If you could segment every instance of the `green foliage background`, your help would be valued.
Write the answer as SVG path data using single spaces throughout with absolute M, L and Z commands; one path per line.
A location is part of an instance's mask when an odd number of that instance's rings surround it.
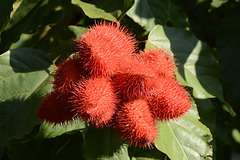
M 170 159 L 175 160 L 230 159 L 232 151 L 240 153 L 240 73 L 239 69 L 240 57 L 240 2 L 235 0 L 123 0 L 19 0 L 0 0 L 0 159 L 13 160 L 17 159 L 32 160 L 55 159 L 59 160 L 76 159 L 148 160 L 152 159 L 161 160 Z M 134 33 L 141 49 L 154 47 L 163 48 L 173 54 L 178 65 L 177 78 L 180 83 L 187 86 L 193 98 L 193 106 L 186 115 L 176 120 L 158 122 L 158 138 L 155 142 L 155 147 L 151 150 L 131 146 L 126 142 L 122 141 L 112 128 L 96 129 L 90 127 L 81 120 L 76 120 L 68 124 L 54 126 L 45 122 L 38 120 L 36 114 L 41 100 L 52 88 L 51 82 L 55 64 L 60 62 L 62 57 L 71 54 L 75 45 L 73 39 L 79 38 L 89 27 L 95 23 L 96 19 L 104 19 L 108 21 L 120 22 Z

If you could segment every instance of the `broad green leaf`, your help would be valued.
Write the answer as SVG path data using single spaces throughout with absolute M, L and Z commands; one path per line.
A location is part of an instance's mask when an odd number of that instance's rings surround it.
M 113 160 L 117 160 L 115 159 L 124 160 L 129 160 L 127 145 L 123 143 L 123 142 L 120 137 L 116 132 L 115 130 L 111 128 L 107 128 L 99 129 L 89 128 L 84 137 L 83 154 L 84 155 L 86 159 L 91 159 L 106 160 L 104 159 Z
M 51 124 L 45 121 L 41 124 L 39 132 L 39 136 L 45 138 L 53 138 L 59 136 L 63 134 L 68 133 L 75 131 L 79 131 L 85 129 L 85 122 L 79 119 L 77 119 L 70 122 L 63 124 L 55 124 L 57 125 Z
M 10 50 L 19 49 L 17 48 L 22 48 L 30 46 L 30 44 L 34 42 L 32 39 L 36 34 L 37 33 L 32 34 L 28 34 L 22 33 L 21 36 L 20 36 L 18 41 L 14 43 L 12 43 L 9 49 Z
M 80 160 L 84 159 L 80 153 L 83 141 L 82 136 L 79 132 L 75 134 L 71 135 L 66 135 L 60 136 L 56 138 L 50 139 L 33 139 L 29 141 L 25 141 L 21 139 L 19 140 L 11 140 L 8 144 L 8 155 L 10 159 L 25 160 L 51 160 L 49 159 L 62 160 L 75 159 Z
M 9 49 L 9 48 L 12 43 L 17 41 L 22 33 L 32 24 L 33 24 L 33 18 L 34 16 L 37 12 L 40 7 L 38 6 L 40 6 L 42 2 L 39 0 L 24 0 L 20 5 L 14 14 L 10 24 L 7 27 L 3 33 L 2 31 L 2 40 L 0 45 L 0 49 L 1 51 L 5 51 Z
M 15 137 L 20 137 L 31 130 L 35 125 L 39 123 L 36 114 L 38 107 L 40 103 L 40 98 L 44 96 L 51 88 L 50 81 L 52 80 L 49 74 L 52 70 L 51 63 L 44 53 L 38 50 L 24 48 L 22 49 L 8 51 L 0 56 L 0 97 L 0 145 L 6 143 L 10 138 Z
M 0 0 L 0 5 L 1 3 L 0 8 L 0 36 L 1 34 L 1 33 L 7 25 L 8 24 L 10 20 L 10 16 L 11 12 L 13 9 L 13 5 L 15 1 L 16 0 Z
M 54 152 L 51 151 L 51 147 L 48 148 L 50 152 L 49 154 L 53 154 L 55 156 L 50 156 L 55 158 L 52 159 L 61 160 L 84 160 L 83 156 L 81 152 L 82 147 L 83 143 L 83 138 L 81 133 L 75 133 L 77 134 L 70 135 L 66 135 L 58 137 L 55 141 L 54 146 L 56 149 L 56 151 Z M 53 140 L 55 139 L 50 139 Z M 59 143 L 60 140 L 60 145 Z
M 129 147 L 129 155 L 131 159 L 132 160 L 166 160 L 167 158 L 167 156 L 163 153 L 159 151 L 156 147 L 151 148 L 151 149 L 139 147 Z
M 221 149 L 223 149 L 225 144 L 229 144 L 230 143 L 228 127 L 228 124 L 226 123 L 228 118 L 226 115 L 226 113 L 223 109 L 223 104 L 221 102 L 217 101 L 213 101 L 214 99 L 212 101 L 213 105 L 214 103 L 216 114 L 216 118 L 217 134 L 217 138 L 214 138 L 218 141 L 221 141 L 222 143 L 219 147 L 219 145 L 217 146 L 221 152 Z M 214 135 L 214 131 L 213 129 L 213 133 Z M 218 152 L 218 151 L 219 150 L 215 151 Z M 223 154 L 225 153 L 220 153 Z M 232 121 L 231 123 L 233 123 Z
M 196 104 L 198 107 L 199 114 L 201 118 L 201 122 L 205 124 L 210 129 L 212 134 L 215 135 L 217 134 L 216 127 L 216 112 L 214 104 L 211 101 L 211 99 L 195 99 Z M 216 107 L 221 107 L 219 106 L 218 106 Z
M 193 88 L 193 93 L 194 97 L 201 99 L 211 98 L 216 97 L 223 101 L 223 90 L 219 78 L 219 70 L 216 61 L 207 45 L 202 42 L 192 35 L 191 33 L 179 28 L 164 27 L 160 25 L 158 25 L 152 29 L 148 37 L 148 41 L 146 44 L 146 48 L 154 48 L 156 47 L 165 49 L 165 50 L 173 53 L 177 63 L 178 71 L 182 77 L 187 83 L 191 87 Z
M 135 1 L 136 0 L 124 0 L 124 5 L 122 11 L 123 9 L 122 13 L 118 19 L 119 19 L 119 21 L 123 18 L 129 9 L 134 5 Z
M 57 0 L 54 1 L 44 0 L 42 4 L 37 7 L 36 12 L 33 13 L 33 17 L 31 17 L 27 14 L 25 14 L 29 12 L 25 12 L 23 11 L 27 9 L 22 6 L 20 8 L 16 13 L 14 17 L 15 21 L 12 26 L 14 29 L 14 25 L 18 26 L 19 28 L 19 24 L 23 25 L 27 25 L 27 29 L 26 27 L 22 32 L 18 29 L 18 33 L 21 33 L 17 42 L 11 44 L 10 48 L 8 49 L 12 50 L 13 49 L 25 47 L 30 48 L 40 48 L 40 47 L 44 42 L 48 42 L 48 37 L 53 43 L 53 40 L 59 40 L 59 38 L 53 38 L 54 34 L 58 34 L 59 36 L 58 30 L 63 30 L 62 27 L 65 23 L 65 28 L 68 24 L 68 22 L 63 23 L 63 22 L 57 25 L 56 24 L 63 20 L 66 16 L 68 20 L 70 16 L 69 12 L 74 12 L 74 9 L 70 8 L 69 5 L 70 5 L 75 8 L 77 8 L 69 2 L 65 1 Z M 26 23 L 26 19 L 27 19 L 31 18 L 31 23 L 27 24 Z M 29 8 L 31 3 L 29 2 L 25 7 Z M 8 32 L 8 36 L 10 34 L 14 34 L 15 37 L 17 35 L 11 32 Z M 59 34 L 61 35 L 68 36 L 65 34 Z M 67 12 L 66 9 L 64 8 L 69 8 Z M 22 19 L 25 19 L 23 22 Z M 62 3 L 59 2 L 61 1 Z
M 84 12 L 88 17 L 93 18 L 97 18 L 104 19 L 117 22 L 117 17 L 119 17 L 121 13 L 121 11 L 119 10 L 112 10 L 112 8 L 114 8 L 118 5 L 120 4 L 116 3 L 113 0 L 111 4 L 110 3 L 106 3 L 106 5 L 110 5 L 105 7 L 111 10 L 105 10 L 102 8 L 101 7 L 101 2 L 98 4 L 87 3 L 79 0 L 72 0 L 72 3 L 82 8 Z M 110 2 L 112 1 L 107 1 Z M 100 8 L 99 6 L 100 4 Z
M 231 105 L 235 108 L 240 105 L 240 74 L 239 70 L 240 58 L 240 53 L 239 55 L 240 49 L 240 32 L 239 27 L 240 29 L 240 24 L 235 21 L 240 18 L 240 13 L 239 11 L 237 12 L 232 12 L 225 20 L 221 25 L 218 31 L 217 36 L 216 42 L 217 44 L 217 52 L 219 59 L 219 63 L 222 73 L 222 78 L 224 83 L 224 87 L 227 101 L 229 101 Z
M 11 22 L 7 27 L 6 29 L 9 29 L 24 19 L 28 14 L 32 12 L 33 8 L 34 8 L 39 4 L 40 0 L 21 0 L 23 1 L 20 5 L 16 10 L 12 16 L 12 18 Z
M 126 13 L 132 6 L 134 4 L 134 0 L 114 0 L 116 1 L 109 0 L 105 0 L 97 1 L 91 0 L 90 2 L 86 2 L 78 0 L 72 0 L 72 3 L 82 8 L 82 9 L 87 16 L 91 18 L 97 18 L 104 19 L 116 22 L 122 19 Z
M 159 121 L 158 124 L 159 129 L 158 130 L 158 138 L 155 142 L 158 149 L 168 155 L 171 160 L 192 160 L 211 159 L 210 156 L 212 156 L 212 150 L 208 143 L 212 138 L 211 134 L 208 128 L 201 123 L 198 119 L 199 119 L 197 112 L 196 106 L 197 105 L 193 104 L 191 109 L 189 110 L 187 114 L 176 120 L 171 120 L 166 122 L 164 121 Z
M 150 31 L 156 24 L 160 24 L 164 25 L 167 23 L 169 15 L 170 9 L 170 1 L 168 0 L 160 0 L 162 1 L 156 0 L 135 0 L 135 4 L 133 6 L 127 13 L 128 16 L 132 18 L 135 22 L 139 23 L 141 26 L 146 28 L 146 30 Z
M 124 7 L 123 12 L 125 13 L 134 5 L 135 1 L 136 0 L 124 0 Z
M 217 137 L 218 136 L 217 125 L 216 118 L 217 120 L 217 115 L 215 107 L 217 107 L 221 108 L 221 106 L 214 106 L 214 103 L 210 100 L 212 99 L 194 99 L 198 108 L 199 116 L 201 117 L 200 121 L 204 124 L 211 130 L 211 135 L 212 133 L 213 137 Z M 211 144 L 213 148 L 213 159 L 216 159 L 216 138 L 214 138 Z M 219 129 L 219 125 L 218 123 L 218 127 Z M 215 100 L 217 100 L 216 98 Z
M 87 28 L 79 26 L 70 25 L 69 27 L 68 25 L 69 30 L 73 32 L 75 36 L 76 39 L 80 38 L 82 34 L 86 32 L 87 30 Z
M 184 8 L 178 4 L 173 3 L 173 1 L 171 1 L 170 7 L 170 11 L 168 21 L 170 22 L 171 26 L 178 27 L 186 28 L 187 27 L 189 28 L 190 25 L 189 24 L 188 18 L 185 12 L 186 12 Z M 185 3 L 185 1 L 182 2 Z
M 69 17 L 72 17 L 75 13 L 81 9 L 71 4 L 70 1 L 54 0 L 55 1 L 47 0 L 24 0 L 13 15 L 13 19 L 10 24 L 6 28 L 2 35 L 3 40 L 0 46 L 1 53 L 2 52 L 10 49 L 14 49 L 18 47 L 39 48 L 43 45 L 47 46 L 50 42 L 46 44 L 50 38 L 52 43 L 59 40 L 63 37 L 73 38 L 69 36 L 70 32 L 65 29 L 70 23 Z M 63 32 L 65 33 L 58 33 Z M 52 46 L 52 44 L 49 45 Z
M 59 45 L 50 49 L 48 54 L 49 58 L 53 61 L 54 64 L 56 61 L 57 60 L 61 60 L 58 62 L 62 62 L 62 61 L 61 57 L 60 59 L 57 59 L 61 56 L 69 57 L 67 56 L 70 55 L 70 50 L 74 48 L 72 47 L 74 47 L 76 43 L 71 39 L 72 40 L 59 41 Z
M 48 156 L 46 151 L 45 148 L 44 144 L 39 140 L 35 140 L 25 143 L 17 140 L 13 140 L 9 142 L 8 147 L 8 155 L 10 159 L 27 160 L 39 160 L 48 159 Z
M 211 5 L 213 7 L 217 8 L 224 4 L 225 3 L 226 3 L 230 0 L 212 0 Z

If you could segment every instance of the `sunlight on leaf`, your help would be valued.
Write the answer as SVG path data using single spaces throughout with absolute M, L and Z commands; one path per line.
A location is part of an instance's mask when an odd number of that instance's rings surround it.
M 189 110 L 187 114 L 175 120 L 170 120 L 169 122 L 159 121 L 158 124 L 159 129 L 158 130 L 159 134 L 158 138 L 155 142 L 158 149 L 168 155 L 170 159 L 174 160 L 183 159 L 189 160 L 198 159 L 203 159 L 200 157 L 207 157 L 212 156 L 212 150 L 208 143 L 212 140 L 212 136 L 208 128 L 198 121 L 199 118 L 197 112 L 196 106 L 197 105 L 193 104 L 191 109 Z
M 197 98 L 203 99 L 216 97 L 223 101 L 223 91 L 222 87 L 220 83 L 219 70 L 217 65 L 216 60 L 213 56 L 209 48 L 202 42 L 197 39 L 191 34 L 183 29 L 168 27 L 164 27 L 158 24 L 150 33 L 148 37 L 148 41 L 146 44 L 146 48 L 156 48 L 154 47 L 162 48 L 173 53 L 177 63 L 178 71 L 182 77 L 187 83 L 191 87 L 193 87 L 193 95 Z
M 97 18 L 106 19 L 112 21 L 117 22 L 117 19 L 110 13 L 105 12 L 104 10 L 95 6 L 94 4 L 83 2 L 79 0 L 72 0 L 72 3 L 82 8 L 85 14 L 91 18 Z
M 51 124 L 45 121 L 42 123 L 41 124 L 39 134 L 40 137 L 47 138 L 53 138 L 61 135 L 67 133 L 71 132 L 76 131 L 84 130 L 86 126 L 86 125 L 84 121 L 80 119 L 76 119 L 76 120 L 71 121 L 67 123 L 67 122 L 63 124 L 55 124 L 57 125 Z

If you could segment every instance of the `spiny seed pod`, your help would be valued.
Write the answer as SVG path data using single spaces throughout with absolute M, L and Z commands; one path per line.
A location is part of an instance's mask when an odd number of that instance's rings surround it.
M 65 92 L 65 93 L 70 91 L 74 83 L 76 82 L 83 77 L 86 76 L 86 73 L 82 67 L 83 67 L 83 65 L 80 60 L 77 56 L 72 56 L 74 57 L 70 57 L 66 60 L 60 64 L 56 66 L 56 72 L 54 76 L 54 80 L 53 82 L 55 91 L 56 90 L 60 90 L 61 92 Z
M 117 113 L 116 114 L 115 120 L 117 130 L 119 131 L 122 136 L 124 140 L 130 141 L 131 144 L 137 146 L 142 146 L 151 148 L 151 145 L 154 144 L 154 140 L 156 139 L 157 135 L 157 130 L 155 122 L 151 112 L 145 100 L 139 100 L 141 99 L 126 103 L 120 107 Z
M 124 101 L 128 101 L 141 98 L 144 98 L 150 94 L 155 87 L 156 89 L 158 82 L 158 77 L 155 73 L 152 68 L 143 63 L 139 60 L 134 60 L 131 62 L 131 66 L 127 66 L 127 67 L 122 69 L 113 76 L 112 80 L 115 91 L 116 91 Z
M 69 108 L 68 97 L 66 94 L 64 94 L 58 90 L 51 92 L 50 94 L 46 96 L 44 100 L 42 102 L 37 114 L 39 119 L 45 120 L 51 123 L 57 124 L 60 123 L 64 123 L 65 121 L 69 121 L 73 119 L 74 115 L 74 114 L 71 110 L 71 108 Z
M 116 107 L 116 103 L 118 103 L 118 101 L 116 95 L 113 91 L 113 90 L 112 86 L 108 77 L 100 77 L 96 78 L 91 78 L 87 80 L 78 82 L 75 86 L 73 90 L 73 95 L 71 98 L 71 102 L 73 106 L 73 110 L 77 113 L 79 117 L 93 125 L 98 128 L 105 126 L 109 123 L 113 116 L 115 112 Z
M 107 75 L 112 75 L 118 69 L 119 65 L 123 65 L 126 59 L 130 59 L 135 51 L 136 49 L 136 41 L 127 30 L 126 28 L 121 28 L 118 22 L 117 25 L 112 23 L 108 23 L 102 22 L 104 23 L 97 24 L 89 29 L 87 33 L 83 34 L 81 39 L 77 40 L 78 44 L 77 48 L 76 48 L 81 56 L 81 59 L 84 64 L 84 68 L 88 71 L 93 75 L 98 76 Z
M 149 98 L 148 99 L 148 103 L 155 117 L 161 120 L 167 120 L 177 118 L 181 116 L 186 113 L 191 106 L 190 99 L 189 95 L 188 94 L 184 88 L 175 80 L 171 78 L 167 77 L 162 77 L 164 78 L 161 78 L 159 87 L 153 95 Z
M 154 68 L 155 72 L 160 76 L 166 76 L 171 77 L 173 78 L 175 74 L 174 71 L 175 69 L 174 60 L 172 56 L 164 50 L 163 49 L 157 50 L 159 49 L 156 49 L 152 50 L 144 50 L 144 52 L 140 52 L 142 53 L 138 56 L 146 63 L 149 63 L 152 68 Z

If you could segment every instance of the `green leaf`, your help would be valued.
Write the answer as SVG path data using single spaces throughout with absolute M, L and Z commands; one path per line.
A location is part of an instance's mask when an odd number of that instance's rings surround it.
M 22 33 L 21 36 L 20 36 L 18 41 L 14 43 L 12 43 L 9 49 L 10 50 L 19 49 L 17 48 L 22 48 L 30 46 L 31 43 L 36 42 L 32 39 L 36 34 L 37 33 L 32 34 L 28 34 Z
M 225 3 L 226 3 L 230 0 L 212 0 L 211 5 L 213 7 L 217 8 L 224 4 Z
M 27 143 L 21 142 L 17 140 L 12 140 L 8 145 L 8 154 L 10 159 L 27 160 L 40 160 L 47 159 L 48 157 L 46 153 L 45 148 L 43 144 L 40 140 L 37 140 L 31 141 Z
M 219 63 L 222 73 L 222 78 L 224 82 L 224 88 L 226 92 L 226 98 L 235 109 L 238 106 L 240 106 L 240 80 L 239 82 L 240 76 L 239 68 L 240 60 L 240 53 L 239 55 L 240 49 L 240 33 L 239 29 L 240 25 L 239 23 L 236 23 L 236 20 L 240 18 L 240 13 L 239 11 L 235 11 L 230 14 L 221 25 L 218 31 L 217 36 L 216 42 L 217 44 L 217 52 L 219 59 Z
M 131 158 L 131 160 L 166 160 L 167 158 L 167 156 L 163 153 L 161 152 L 156 148 L 155 147 L 150 149 L 146 148 L 134 147 L 129 147 L 129 155 Z
M 8 155 L 10 159 L 25 160 L 54 160 L 52 159 L 60 160 L 77 159 L 82 160 L 83 158 L 80 152 L 81 150 L 82 145 L 83 141 L 82 136 L 80 133 L 75 133 L 77 134 L 60 136 L 59 137 L 51 139 L 35 139 L 28 141 L 23 141 L 22 139 L 18 140 L 11 140 L 8 144 Z
M 158 149 L 163 152 L 167 154 L 170 159 L 174 160 L 178 160 L 180 159 L 185 160 L 210 159 L 210 156 L 212 156 L 212 150 L 208 143 L 212 138 L 211 134 L 208 128 L 198 121 L 199 118 L 197 112 L 196 106 L 197 105 L 193 104 L 191 109 L 189 110 L 187 114 L 176 120 L 171 120 L 167 122 L 159 121 L 158 125 L 159 129 L 158 130 L 159 134 L 158 138 L 155 142 Z
M 111 128 L 107 128 L 99 129 L 89 128 L 84 137 L 83 154 L 84 155 L 86 159 L 91 159 L 106 160 L 104 159 L 113 160 L 117 160 L 115 159 L 123 160 L 127 160 L 129 159 L 127 145 L 123 143 L 123 142 L 120 137 L 116 132 L 115 130 Z
M 61 63 L 61 58 L 59 59 L 57 59 L 61 56 L 65 55 L 65 57 L 69 57 L 67 56 L 71 54 L 71 49 L 74 49 L 74 47 L 76 43 L 71 39 L 72 40 L 59 40 L 59 44 L 57 46 L 53 47 L 49 50 L 48 56 L 55 64 L 56 60 L 60 60 Z
M 52 159 L 61 160 L 71 160 L 69 159 L 76 160 L 84 160 L 83 156 L 81 152 L 82 147 L 83 143 L 83 138 L 81 133 L 77 133 L 69 136 L 66 136 L 66 135 L 58 137 L 54 142 L 54 148 L 56 148 L 56 150 L 55 152 L 51 152 L 51 147 L 48 148 L 50 152 L 49 154 L 55 155 L 50 157 L 55 157 Z M 53 140 L 55 139 L 50 139 Z M 59 143 L 60 141 L 60 145 Z
M 78 0 L 72 0 L 72 3 L 82 8 L 82 9 L 87 16 L 91 18 L 97 18 L 104 19 L 116 22 L 122 19 L 126 13 L 132 6 L 134 4 L 134 0 L 114 0 L 116 1 L 109 0 L 105 0 L 97 1 L 91 0 L 89 3 Z
M 13 5 L 16 0 L 0 0 L 0 12 L 1 10 L 0 15 L 1 19 L 0 20 L 0 36 L 1 34 L 1 33 L 7 25 L 9 23 L 10 19 L 10 14 L 13 9 Z
M 196 98 L 203 99 L 216 97 L 223 101 L 223 90 L 219 78 L 219 70 L 216 61 L 207 45 L 202 42 L 195 37 L 189 32 L 179 28 L 164 27 L 160 25 L 155 26 L 149 34 L 148 38 L 148 42 L 146 44 L 146 48 L 154 48 L 156 47 L 165 49 L 165 50 L 173 53 L 176 59 L 176 63 L 178 64 L 178 71 L 182 77 L 187 83 L 191 87 L 193 88 L 193 94 Z
M 14 14 L 11 22 L 7 27 L 3 33 L 2 31 L 2 40 L 0 46 L 0 50 L 5 51 L 9 49 L 9 48 L 12 43 L 17 41 L 22 33 L 32 24 L 33 24 L 33 18 L 34 16 L 37 12 L 40 7 L 39 6 L 42 2 L 39 0 L 24 0 L 20 5 Z
M 184 28 L 187 27 L 189 28 L 190 27 L 189 23 L 188 18 L 185 12 L 186 12 L 183 7 L 178 4 L 173 3 L 173 2 L 172 0 L 170 6 L 169 21 L 171 26 L 180 27 Z M 184 1 L 183 3 L 185 3 Z
M 85 129 L 85 122 L 79 119 L 77 119 L 70 122 L 63 124 L 55 124 L 57 125 L 51 124 L 45 121 L 41 124 L 39 132 L 39 136 L 45 138 L 53 138 L 61 135 L 66 133 L 70 133 L 75 131 L 79 131 Z
M 196 105 L 198 106 L 199 114 L 201 118 L 201 122 L 202 122 L 208 127 L 209 127 L 213 135 L 216 135 L 217 134 L 216 121 L 216 112 L 215 107 L 211 101 L 211 99 L 195 99 Z M 217 107 L 219 107 L 218 105 Z M 212 114 L 209 114 L 210 113 Z
M 12 16 L 12 18 L 11 22 L 7 27 L 6 29 L 9 29 L 21 21 L 31 12 L 32 12 L 33 8 L 37 9 L 35 7 L 39 4 L 40 0 L 21 0 L 23 1 L 17 9 Z
M 168 0 L 160 0 L 162 1 L 156 0 L 135 0 L 135 4 L 133 6 L 127 13 L 128 16 L 132 18 L 135 22 L 139 23 L 141 26 L 146 28 L 146 30 L 150 31 L 156 24 L 160 24 L 164 25 L 167 23 L 169 15 L 170 7 L 170 1 Z
M 12 43 L 9 49 L 11 50 L 13 49 L 25 47 L 30 48 L 38 48 L 42 47 L 43 43 L 46 46 L 49 45 L 49 39 L 51 39 L 50 43 L 56 43 L 57 40 L 60 40 L 60 34 L 62 38 L 68 36 L 67 32 L 63 33 L 59 33 L 59 31 L 64 31 L 67 25 L 68 26 L 69 17 L 71 17 L 70 12 L 76 12 L 77 7 L 71 4 L 70 2 L 66 1 L 56 0 L 54 1 L 44 0 L 42 4 L 37 7 L 36 10 L 37 12 L 32 13 L 32 17 L 25 13 L 21 13 L 25 10 L 22 5 L 19 11 L 18 9 L 14 17 L 15 21 L 14 22 L 18 29 L 21 28 L 22 25 L 26 25 L 27 20 L 25 19 L 31 18 L 31 23 L 27 24 L 27 28 L 25 28 L 22 32 L 18 30 L 18 33 L 21 33 L 16 43 Z M 11 31 L 8 32 L 8 35 L 11 34 L 15 36 L 19 35 L 12 32 L 13 30 L 14 29 L 10 29 Z M 20 16 L 17 15 L 21 14 L 19 15 L 25 15 L 24 17 Z M 10 28 L 16 28 L 14 26 L 14 25 Z M 68 21 L 63 19 L 65 18 L 68 19 Z M 24 7 L 29 7 L 29 4 L 26 6 Z M 43 49 L 47 51 L 46 47 Z M 57 37 L 53 35 L 58 35 L 58 37 Z M 51 44 L 50 44 L 51 47 L 53 45 Z M 21 20 L 24 19 L 24 21 Z
M 117 22 L 117 17 L 119 17 L 121 13 L 120 12 L 122 11 L 118 10 L 112 10 L 119 4 L 112 1 L 107 1 L 111 3 L 104 3 L 104 4 L 108 5 L 105 7 L 111 10 L 105 10 L 102 8 L 101 7 L 102 6 L 101 3 L 103 3 L 102 1 L 96 4 L 88 3 L 78 0 L 72 0 L 72 3 L 82 8 L 84 12 L 88 17 L 93 18 L 97 18 L 104 19 L 112 21 Z M 99 6 L 97 5 L 100 5 L 100 8 Z
M 194 99 L 198 108 L 200 118 L 201 117 L 200 121 L 204 124 L 210 129 L 213 136 L 214 137 L 216 137 L 219 136 L 217 132 L 218 132 L 217 129 L 216 115 L 217 115 L 215 107 L 211 99 Z M 211 144 L 213 147 L 213 159 L 216 159 L 216 149 L 217 151 L 216 144 L 216 138 L 214 138 Z M 222 106 L 215 106 L 220 108 Z M 218 127 L 219 129 L 219 125 L 218 123 Z M 216 98 L 215 100 L 217 100 Z
M 36 114 L 38 107 L 40 103 L 40 98 L 44 96 L 51 88 L 50 81 L 52 80 L 49 74 L 53 69 L 50 65 L 51 63 L 44 53 L 38 50 L 24 48 L 22 49 L 8 51 L 0 56 L 0 84 L 1 88 L 0 93 L 0 145 L 6 143 L 10 138 L 15 137 L 20 137 L 31 130 L 35 125 L 39 123 Z
M 80 38 L 82 34 L 86 32 L 87 30 L 87 28 L 79 26 L 70 25 L 69 27 L 68 25 L 69 30 L 73 32 L 75 36 L 76 39 Z
M 124 7 L 123 12 L 125 13 L 134 5 L 135 1 L 136 0 L 124 0 Z

